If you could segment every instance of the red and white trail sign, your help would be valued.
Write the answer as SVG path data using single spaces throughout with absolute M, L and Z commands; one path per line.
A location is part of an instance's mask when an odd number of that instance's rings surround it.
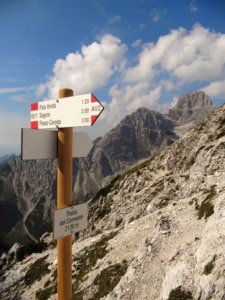
M 63 128 L 68 127 L 92 126 L 103 110 L 104 108 L 102 105 L 92 93 L 87 94 L 69 97 L 64 98 L 60 98 L 60 100 L 51 100 L 40 102 L 31 103 L 30 121 L 30 125 L 31 129 Z

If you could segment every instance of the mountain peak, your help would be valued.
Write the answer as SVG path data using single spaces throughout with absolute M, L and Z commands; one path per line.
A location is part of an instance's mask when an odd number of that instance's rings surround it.
M 192 122 L 195 124 L 199 123 L 199 122 L 213 112 L 215 109 L 209 96 L 207 95 L 202 91 L 195 91 L 197 92 L 187 93 L 185 94 L 180 97 L 174 107 L 169 110 L 169 112 L 168 116 L 171 120 L 175 122 L 176 125 L 183 125 Z

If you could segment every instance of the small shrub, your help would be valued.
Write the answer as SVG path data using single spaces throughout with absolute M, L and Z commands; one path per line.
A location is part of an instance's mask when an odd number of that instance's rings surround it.
M 212 262 L 210 262 L 205 266 L 203 274 L 204 273 L 206 275 L 208 275 L 212 272 L 214 265 Z
M 10 173 L 12 170 L 9 164 L 7 163 L 3 163 L 1 164 L 0 165 L 0 172 L 1 176 L 7 177 Z
M 96 219 L 101 219 L 107 214 L 111 211 L 111 208 L 106 206 L 107 207 L 103 207 L 99 212 Z
M 214 205 L 208 201 L 203 201 L 199 208 L 198 216 L 200 220 L 202 217 L 206 217 L 204 218 L 206 219 L 214 213 Z
M 138 169 L 137 174 L 137 176 L 140 176 L 142 174 Z
M 57 293 L 57 291 L 56 284 L 55 284 L 53 285 L 52 285 L 49 287 L 42 290 L 43 289 L 41 289 L 37 291 L 35 296 L 37 297 L 34 299 L 41 300 L 48 300 L 50 297 L 52 295 L 56 293 Z
M 118 184 L 128 175 L 132 174 L 136 172 L 138 177 L 139 176 L 141 175 L 141 171 L 140 170 L 144 168 L 149 166 L 150 162 L 154 160 L 156 156 L 157 155 L 154 155 L 150 157 L 150 158 L 134 167 L 129 170 L 123 174 L 121 175 L 116 176 L 109 184 L 99 190 L 91 201 L 92 203 L 96 202 L 99 198 L 101 196 L 102 196 L 106 197 L 113 189 L 118 188 Z
M 212 270 L 213 270 L 216 256 L 214 256 L 212 260 L 207 264 L 205 265 L 203 273 L 204 275 L 208 275 L 211 274 Z
M 223 129 L 222 131 L 218 132 L 216 136 L 216 139 L 219 139 L 224 136 L 225 133 Z
M 216 195 L 215 186 L 212 186 L 210 191 L 206 197 L 202 202 L 200 206 L 198 208 L 198 217 L 200 220 L 203 216 L 206 219 L 214 213 L 214 206 L 211 202 L 214 196 Z
M 46 249 L 46 244 L 42 241 L 43 242 L 34 243 L 25 245 L 18 248 L 16 252 L 16 260 L 18 261 L 22 261 L 24 258 L 33 253 L 40 253 Z
M 108 194 L 109 193 L 111 192 L 115 184 L 118 180 L 120 177 L 120 175 L 117 176 L 106 186 L 98 191 L 96 195 L 94 197 L 91 202 L 93 203 L 98 200 L 100 196 L 102 196 L 106 197 Z
M 128 266 L 127 261 L 123 261 L 123 265 L 118 263 L 114 265 L 112 265 L 105 269 L 101 271 L 102 272 L 98 275 L 97 275 L 93 283 L 94 285 L 98 285 L 98 291 L 91 300 L 97 300 L 105 296 L 114 289 L 114 288 L 117 284 L 121 278 L 126 272 Z
M 84 248 L 82 252 L 83 253 L 80 253 L 79 257 L 74 258 L 72 262 L 76 264 L 76 275 L 72 278 L 76 280 L 75 281 L 73 285 L 73 290 L 77 291 L 80 283 L 84 280 L 83 279 L 88 273 L 95 265 L 98 259 L 103 259 L 108 252 L 107 248 L 108 242 L 111 239 L 117 234 L 116 232 L 112 232 L 112 233 L 106 236 L 105 236 L 100 240 L 89 247 Z M 78 296 L 77 292 L 76 292 L 73 296 L 73 299 L 80 299 Z
M 187 291 L 183 290 L 181 286 L 180 286 L 175 289 L 171 290 L 171 292 L 170 292 L 168 300 L 184 300 L 193 299 L 192 295 L 190 291 Z
M 48 255 L 45 256 L 40 258 L 33 263 L 30 267 L 25 275 L 24 280 L 26 285 L 30 286 L 36 281 L 40 280 L 44 275 L 49 273 L 51 271 L 47 268 L 49 264 L 45 262 L 46 259 Z
M 222 127 L 222 129 L 225 124 L 225 118 L 221 117 L 220 116 L 219 122 L 220 120 L 220 127 Z

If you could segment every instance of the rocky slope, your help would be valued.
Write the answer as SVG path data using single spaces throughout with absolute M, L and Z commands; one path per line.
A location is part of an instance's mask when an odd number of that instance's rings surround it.
M 140 108 L 132 114 L 126 117 L 113 129 L 104 136 L 96 141 L 92 150 L 87 157 L 79 160 L 74 170 L 75 177 L 74 194 L 79 199 L 83 199 L 88 200 L 114 176 L 129 169 L 133 165 L 139 161 L 155 154 L 159 152 L 172 143 L 215 110 L 211 100 L 204 92 L 200 92 L 187 93 L 179 98 L 175 106 L 169 111 L 168 115 L 163 115 L 154 111 L 149 110 L 145 108 Z
M 163 300 L 181 299 L 218 300 L 225 299 L 225 153 L 225 106 L 222 106 L 188 133 L 181 139 L 169 146 L 157 155 L 146 160 L 124 174 L 117 177 L 107 186 L 98 193 L 89 203 L 89 213 L 88 228 L 79 234 L 78 238 L 73 244 L 73 299 L 142 300 L 146 299 Z M 20 262 L 12 263 L 15 251 L 3 256 L 3 266 L 0 288 L 2 299 L 56 299 L 56 252 L 55 245 L 49 240 L 49 249 L 39 254 L 33 254 Z M 11 260 L 12 266 L 5 270 L 7 261 Z
M 78 161 L 79 165 L 74 171 L 75 176 L 74 193 L 77 198 L 83 198 L 85 195 L 85 199 L 88 200 L 95 195 L 97 191 L 108 183 L 112 177 L 128 169 L 140 160 L 148 157 L 157 153 L 179 138 L 173 133 L 173 123 L 165 118 L 162 114 L 144 108 L 140 108 L 132 114 L 126 117 L 114 128 L 103 137 L 97 140 L 94 145 L 88 156 Z
M 76 203 L 89 200 L 116 175 L 124 172 L 130 168 L 139 161 L 147 158 L 159 152 L 179 138 L 181 132 L 187 131 L 196 122 L 200 120 L 210 113 L 214 108 L 210 99 L 203 92 L 196 92 L 182 96 L 178 101 L 177 105 L 169 112 L 168 116 L 144 108 L 140 108 L 132 114 L 126 117 L 114 128 L 103 137 L 96 140 L 92 149 L 87 157 L 73 160 L 73 195 Z M 56 203 L 56 176 L 57 160 L 44 160 L 22 161 L 18 157 L 5 164 L 0 165 L 0 216 L 2 221 L 0 236 L 0 248 L 8 247 L 16 241 L 20 240 L 24 243 L 37 241 L 44 232 L 50 230 L 52 221 L 51 212 L 54 208 Z M 35 226 L 41 222 L 42 226 Z

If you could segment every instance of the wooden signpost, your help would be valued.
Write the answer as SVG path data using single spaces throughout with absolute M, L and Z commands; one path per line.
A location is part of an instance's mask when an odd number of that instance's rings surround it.
M 57 209 L 62 209 L 68 207 L 72 205 L 72 126 L 67 128 L 62 128 L 58 129 L 58 158 L 57 181 Z M 58 300 L 72 300 L 72 234 L 65 237 L 57 240 L 57 255 L 58 259 L 57 270 L 57 276 Z M 60 89 L 59 92 L 59 98 L 69 97 L 73 95 L 73 91 L 69 89 Z M 58 100 L 63 102 L 63 99 Z
M 104 108 L 92 93 L 78 96 L 73 96 L 73 90 L 65 88 L 59 90 L 58 99 L 40 102 L 32 103 L 30 116 L 31 126 L 30 130 L 22 129 L 22 138 L 21 147 L 22 159 L 35 159 L 58 158 L 57 177 L 57 210 L 54 215 L 54 236 L 57 241 L 57 254 L 58 258 L 57 271 L 57 284 L 58 300 L 72 300 L 72 234 L 87 227 L 87 204 L 72 206 L 72 157 L 77 157 L 86 156 L 92 145 L 87 136 L 81 133 L 75 133 L 75 141 L 78 137 L 81 142 L 77 152 L 75 148 L 77 144 L 73 142 L 73 127 L 80 126 L 92 126 Z M 49 128 L 54 128 L 58 129 L 56 132 L 43 130 Z M 33 129 L 41 129 L 40 133 L 35 133 Z M 40 151 L 36 150 L 40 146 L 44 146 Z M 46 147 L 45 143 L 50 143 Z

